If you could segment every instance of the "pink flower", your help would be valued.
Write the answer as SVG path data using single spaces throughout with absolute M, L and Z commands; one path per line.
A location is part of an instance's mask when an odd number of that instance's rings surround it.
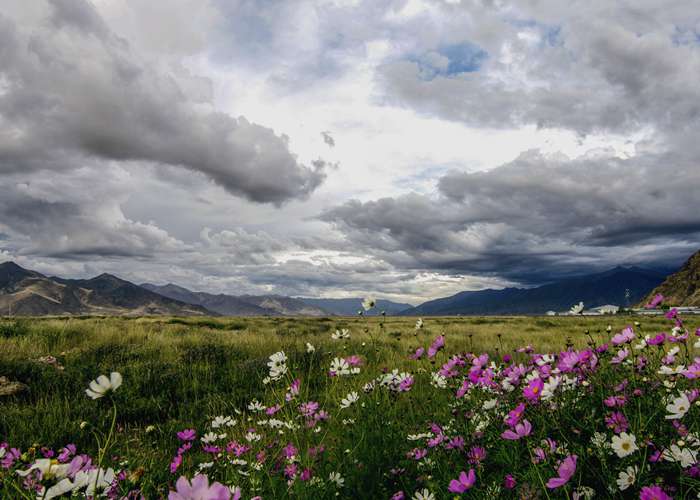
M 662 294 L 656 294 L 650 301 L 649 303 L 645 305 L 645 308 L 651 309 L 656 308 L 659 304 L 663 302 L 664 298 Z
M 421 358 L 425 352 L 425 349 L 422 347 L 418 347 L 420 348 L 416 349 L 415 353 L 410 356 L 410 359 L 415 360 L 417 360 Z
M 268 416 L 269 416 L 273 415 L 279 411 L 282 407 L 280 404 L 278 404 L 267 408 L 265 411 Z
M 170 500 L 230 500 L 231 496 L 230 490 L 225 486 L 215 481 L 210 487 L 207 475 L 199 474 L 194 477 L 190 482 L 183 475 L 176 481 L 176 491 L 170 491 L 168 498 Z
M 516 408 L 510 411 L 508 415 L 505 419 L 505 422 L 508 426 L 513 427 L 519 422 L 525 411 L 526 407 L 524 403 L 520 403 Z
M 173 459 L 170 465 L 170 471 L 173 475 L 177 470 L 182 462 L 182 456 L 181 454 L 177 454 Z
M 473 487 L 476 481 L 476 476 L 474 470 L 470 469 L 468 473 L 464 471 L 461 472 L 457 480 L 451 480 L 449 484 L 448 489 L 450 492 L 459 494 L 463 493 Z
M 532 401 L 536 401 L 540 398 L 541 394 L 544 384 L 540 378 L 536 378 L 531 381 L 523 390 L 523 394 L 528 400 Z
M 509 475 L 506 475 L 504 479 L 503 484 L 506 489 L 514 489 L 517 483 L 515 479 L 512 475 L 508 474 Z
M 478 446 L 473 446 L 469 451 L 467 456 L 469 464 L 477 465 L 481 463 L 486 458 L 487 454 L 486 449 L 482 447 Z
M 436 355 L 438 351 L 444 348 L 445 342 L 444 336 L 440 335 L 435 339 L 431 345 L 428 350 L 428 358 L 432 358 Z
M 562 461 L 557 470 L 558 477 L 552 478 L 546 483 L 547 488 L 554 489 L 562 486 L 568 482 L 574 474 L 576 470 L 577 455 L 570 455 Z
M 182 441 L 193 441 L 196 437 L 196 431 L 193 429 L 186 429 L 177 433 L 177 437 Z
M 642 488 L 639 495 L 640 500 L 673 500 L 671 496 L 667 495 L 659 486 L 647 486 Z
M 414 382 L 414 380 L 413 376 L 409 376 L 405 378 L 399 383 L 399 387 L 398 390 L 400 392 L 408 392 L 411 388 Z
M 392 495 L 391 500 L 405 500 L 405 495 L 403 491 L 398 491 Z
M 345 360 L 351 367 L 360 366 L 362 365 L 362 360 L 359 355 L 355 354 L 345 358 Z
M 659 345 L 663 344 L 666 338 L 666 333 L 662 332 L 647 341 L 648 346 L 649 345 Z
M 605 417 L 605 422 L 608 428 L 612 429 L 615 433 L 619 434 L 622 432 L 626 432 L 629 427 L 628 421 L 623 413 L 618 411 L 611 413 Z
M 610 363 L 613 364 L 619 364 L 625 359 L 629 356 L 630 351 L 626 348 L 621 350 L 611 359 Z
M 503 432 L 501 435 L 502 438 L 508 440 L 518 440 L 531 434 L 532 426 L 528 420 L 523 420 L 523 422 L 516 425 L 514 430 L 509 429 Z
M 621 333 L 615 335 L 611 338 L 613 345 L 619 345 L 625 343 L 631 342 L 635 337 L 632 327 L 628 326 L 623 329 Z

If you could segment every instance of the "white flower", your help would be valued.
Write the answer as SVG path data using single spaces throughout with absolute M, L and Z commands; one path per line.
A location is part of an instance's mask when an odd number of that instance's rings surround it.
M 212 432 L 208 432 L 208 433 L 201 437 L 201 441 L 206 444 L 208 444 L 214 442 L 218 439 L 218 435 L 217 434 Z
M 65 477 L 69 468 L 69 464 L 60 464 L 56 463 L 50 459 L 46 458 L 47 459 L 38 459 L 27 469 L 23 471 L 19 470 L 15 472 L 20 476 L 25 477 L 35 470 L 41 472 L 42 478 L 47 479 L 55 478 L 59 479 Z
M 613 436 L 611 445 L 613 450 L 619 458 L 625 457 L 633 453 L 638 450 L 636 443 L 636 438 L 633 434 L 629 434 L 625 432 L 621 432 L 618 436 Z
M 210 426 L 215 429 L 225 426 L 232 427 L 236 425 L 236 421 L 229 416 L 218 416 L 214 418 Z
M 350 366 L 346 360 L 341 358 L 335 357 L 331 363 L 330 370 L 333 373 L 338 376 L 349 375 L 352 373 Z
M 435 500 L 435 496 L 434 495 L 430 490 L 424 488 L 424 489 L 415 492 L 412 498 L 414 500 Z
M 418 318 L 415 325 L 415 330 L 419 330 L 423 328 L 424 324 L 422 318 Z
M 666 365 L 662 365 L 658 371 L 657 373 L 664 375 L 676 375 L 681 373 L 686 370 L 684 365 L 679 365 L 674 368 Z
M 572 500 L 579 500 L 581 499 L 588 500 L 592 499 L 595 495 L 595 490 L 589 487 L 585 486 L 581 486 L 575 490 L 572 495 Z
M 344 479 L 339 472 L 331 472 L 329 475 L 329 481 L 336 484 L 339 488 L 343 486 L 345 480 Z
M 582 301 L 577 304 L 571 307 L 570 309 L 570 313 L 574 315 L 579 315 L 577 314 L 583 313 L 582 312 L 584 308 L 584 304 Z
M 350 338 L 350 333 L 348 329 L 339 329 L 341 330 L 336 330 L 331 336 L 331 338 L 335 340 L 348 339 Z
M 561 381 L 561 377 L 556 377 L 550 376 L 546 382 L 544 383 L 542 391 L 541 396 L 543 400 L 548 400 L 553 397 L 555 392 Z
M 638 467 L 634 466 L 628 466 L 626 470 L 619 473 L 617 481 L 618 486 L 620 491 L 624 491 L 635 483 L 638 470 Z
M 665 460 L 673 462 L 679 462 L 683 468 L 689 467 L 697 462 L 697 452 L 687 448 L 681 448 L 675 444 L 663 452 L 662 456 Z
M 122 385 L 122 377 L 120 373 L 113 371 L 108 379 L 105 375 L 100 375 L 97 379 L 90 382 L 89 387 L 85 392 L 90 398 L 95 399 L 103 397 L 110 391 L 114 391 Z
M 482 409 L 487 410 L 489 410 L 495 408 L 499 400 L 495 399 L 491 399 L 485 401 L 482 406 Z
M 74 489 L 78 489 L 86 487 L 85 494 L 89 497 L 95 497 L 95 490 L 103 490 L 108 487 L 114 482 L 115 476 L 114 470 L 111 468 L 105 470 L 101 468 L 99 469 L 92 469 L 88 471 L 81 471 L 76 474 L 74 480 Z
M 700 337 L 693 345 L 694 348 L 699 349 L 700 349 Z
M 287 373 L 287 368 L 286 363 L 287 359 L 286 354 L 282 351 L 273 354 L 269 357 L 269 361 L 267 364 L 269 368 L 269 376 L 272 381 L 278 380 Z
M 247 407 L 249 411 L 256 412 L 261 412 L 265 410 L 266 408 L 265 406 L 261 404 L 258 400 L 254 399 L 249 403 Z
M 307 342 L 306 345 L 306 351 L 307 353 L 311 353 L 315 352 L 315 348 L 312 344 Z
M 359 400 L 359 396 L 357 392 L 353 391 L 348 394 L 345 398 L 341 400 L 340 407 L 342 409 L 348 408 Z
M 245 438 L 248 442 L 259 441 L 262 439 L 262 435 L 253 432 L 250 432 L 246 433 Z
M 443 389 L 447 387 L 447 381 L 446 377 L 445 377 L 438 372 L 433 372 L 431 375 L 431 385 L 437 388 L 439 388 Z
M 367 311 L 375 307 L 376 305 L 376 300 L 373 296 L 368 296 L 363 300 L 362 304 L 363 310 Z
M 664 417 L 667 419 L 681 419 L 688 411 L 690 407 L 690 402 L 688 397 L 686 393 L 680 393 L 679 396 L 666 406 L 666 410 L 669 414 Z

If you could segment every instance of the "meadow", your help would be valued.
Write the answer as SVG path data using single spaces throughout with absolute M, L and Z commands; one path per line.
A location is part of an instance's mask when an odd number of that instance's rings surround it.
M 26 384 L 29 389 L 0 399 L 0 498 L 49 498 L 54 494 L 98 494 L 114 498 L 363 498 L 424 499 L 469 496 L 476 498 L 700 498 L 700 414 L 697 378 L 700 374 L 699 317 L 667 317 L 437 317 L 416 325 L 416 318 L 123 318 L 119 317 L 0 319 L 0 376 Z

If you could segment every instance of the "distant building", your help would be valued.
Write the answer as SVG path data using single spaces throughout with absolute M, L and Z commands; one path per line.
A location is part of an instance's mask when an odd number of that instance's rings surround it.
M 599 306 L 591 309 L 590 311 L 605 315 L 608 314 L 617 314 L 619 311 L 620 307 L 616 305 L 602 305 L 604 306 Z

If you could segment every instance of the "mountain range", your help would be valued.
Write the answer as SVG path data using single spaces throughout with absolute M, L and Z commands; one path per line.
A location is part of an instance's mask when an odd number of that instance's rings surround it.
M 165 297 L 109 274 L 103 274 L 91 279 L 66 279 L 46 276 L 38 272 L 25 269 L 12 262 L 0 263 L 0 314 L 28 316 L 55 315 L 175 315 L 180 316 L 212 314 L 205 308 Z
M 12 262 L 0 263 L 0 314 L 21 315 L 174 315 L 279 316 L 354 316 L 361 307 L 362 298 L 333 299 L 292 297 L 277 295 L 233 295 L 196 292 L 174 284 L 158 285 L 146 283 L 138 285 L 106 273 L 90 279 L 68 279 L 46 276 L 35 271 L 25 269 Z M 457 315 L 543 314 L 550 310 L 565 311 L 582 300 L 587 308 L 610 304 L 632 307 L 657 293 L 662 293 L 673 305 L 700 305 L 700 251 L 676 273 L 667 277 L 662 273 L 637 267 L 618 267 L 605 272 L 571 278 L 532 288 L 511 288 L 461 292 L 452 296 L 428 301 L 417 306 L 380 299 L 370 314 L 379 314 L 415 316 Z
M 464 291 L 449 297 L 429 301 L 401 313 L 405 315 L 420 316 L 443 315 L 474 315 L 543 314 L 550 310 L 557 311 L 566 311 L 574 304 L 582 300 L 587 308 L 610 304 L 630 307 L 638 302 L 664 280 L 664 276 L 656 272 L 635 267 L 618 267 L 605 272 L 567 279 L 533 288 L 521 288 L 489 289 L 477 291 Z

